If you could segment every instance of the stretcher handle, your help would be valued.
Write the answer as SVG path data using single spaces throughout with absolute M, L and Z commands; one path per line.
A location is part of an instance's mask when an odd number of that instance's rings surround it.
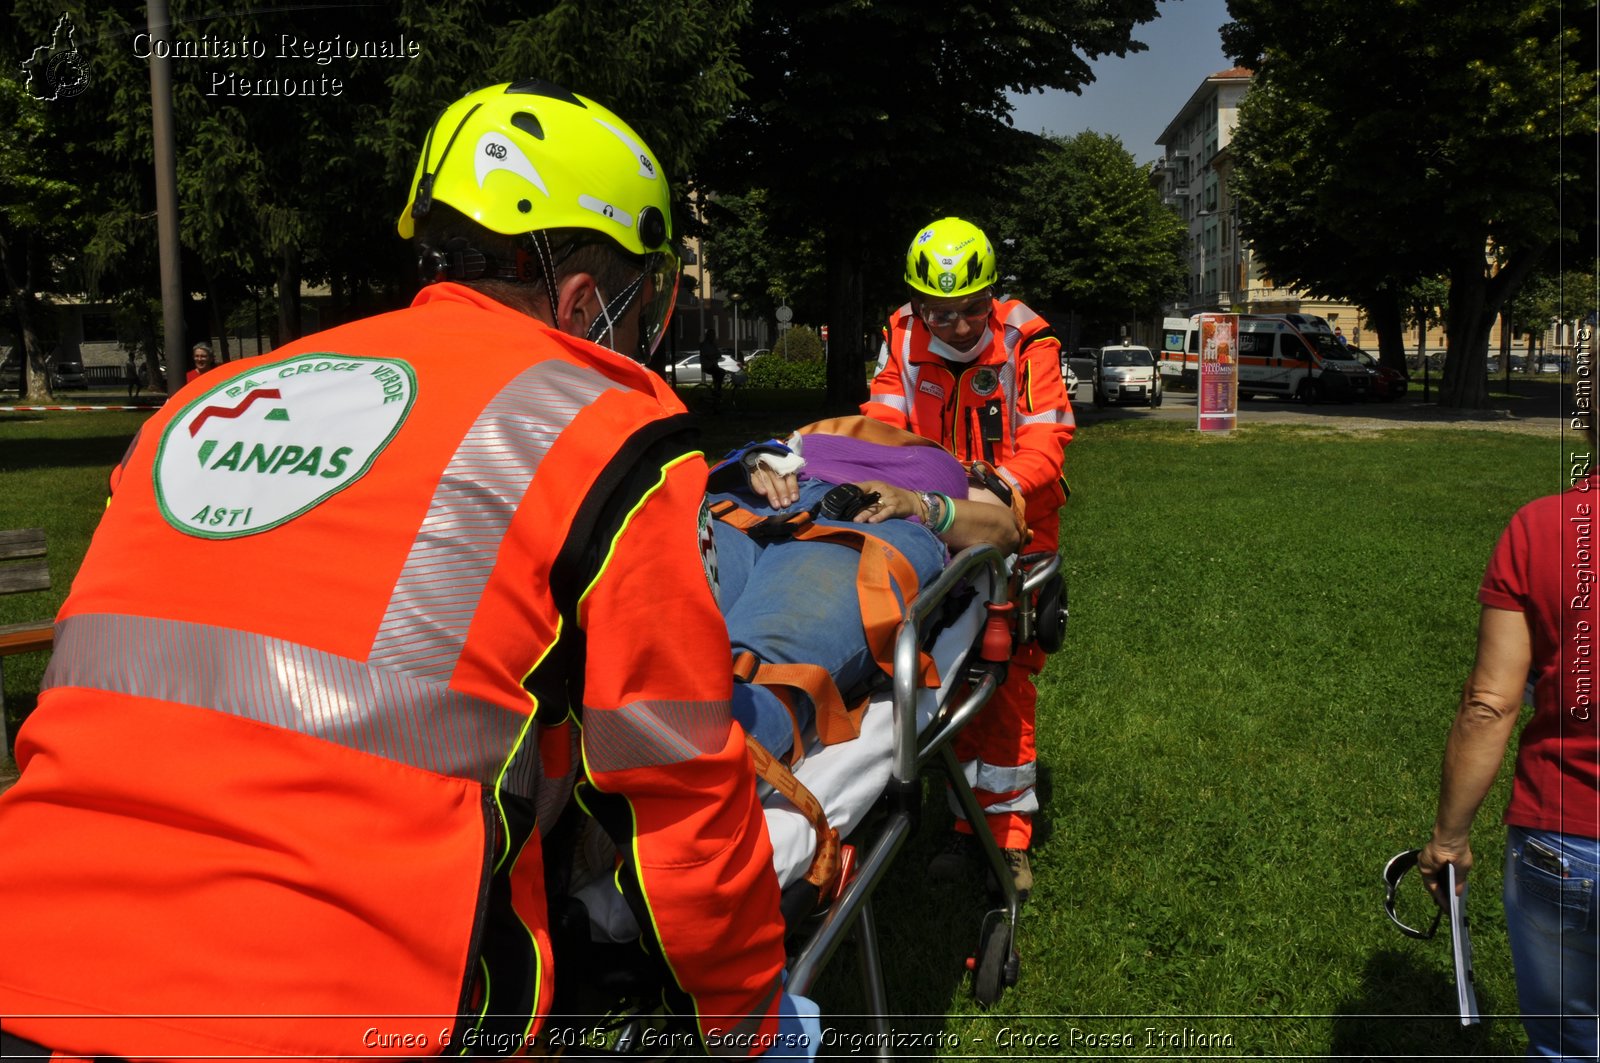
M 966 586 L 984 567 L 989 570 L 991 581 L 988 601 L 995 604 L 1004 604 L 1009 600 L 1008 575 L 1006 558 L 992 544 L 976 544 L 955 555 L 940 575 L 907 604 L 896 638 L 894 654 L 893 699 L 895 745 L 892 776 L 903 783 L 917 778 L 919 760 L 916 705 L 919 688 L 921 643 L 923 626 L 951 593 Z
M 1021 556 L 1018 560 L 1018 569 L 1024 573 L 1021 588 L 1021 594 L 1030 594 L 1038 589 L 1060 569 L 1061 558 L 1058 553 L 1040 552 Z

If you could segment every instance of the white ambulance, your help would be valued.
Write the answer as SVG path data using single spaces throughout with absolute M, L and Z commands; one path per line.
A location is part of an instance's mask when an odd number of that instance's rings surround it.
M 1238 390 L 1241 401 L 1256 394 L 1309 401 L 1366 398 L 1372 393 L 1375 373 L 1360 363 L 1336 337 L 1325 319 L 1310 315 L 1288 314 L 1284 315 L 1239 315 Z M 1164 318 L 1163 345 L 1158 366 L 1163 377 L 1187 387 L 1195 387 L 1198 376 L 1199 342 L 1199 314 L 1191 318 Z

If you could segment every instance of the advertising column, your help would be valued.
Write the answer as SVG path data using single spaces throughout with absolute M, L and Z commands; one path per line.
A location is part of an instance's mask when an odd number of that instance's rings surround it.
M 1200 347 L 1197 410 L 1199 431 L 1230 431 L 1236 427 L 1238 398 L 1238 314 L 1201 314 L 1200 319 Z

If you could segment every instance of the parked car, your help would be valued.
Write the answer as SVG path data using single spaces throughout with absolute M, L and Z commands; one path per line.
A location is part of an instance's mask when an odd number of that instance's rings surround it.
M 1110 404 L 1145 403 L 1154 408 L 1162 404 L 1162 389 L 1153 353 L 1148 347 L 1129 345 L 1104 346 L 1098 352 L 1093 386 L 1094 402 L 1099 408 Z
M 1371 393 L 1376 397 L 1395 401 L 1406 393 L 1408 386 L 1408 379 L 1406 375 L 1394 369 L 1383 366 L 1376 357 L 1362 349 L 1352 345 L 1347 348 L 1361 364 L 1374 373 Z
M 676 363 L 675 370 L 676 382 L 678 386 L 695 386 L 709 382 L 705 378 L 701 365 L 700 354 L 694 353 Z M 728 374 L 725 384 L 739 368 L 732 357 L 731 347 L 725 353 L 721 353 L 717 364 Z
M 1064 385 L 1069 401 L 1077 402 L 1077 392 L 1080 382 L 1078 375 L 1070 362 L 1064 361 L 1062 368 Z
M 88 380 L 81 362 L 70 360 L 53 362 L 50 366 L 49 377 L 51 390 L 88 390 Z

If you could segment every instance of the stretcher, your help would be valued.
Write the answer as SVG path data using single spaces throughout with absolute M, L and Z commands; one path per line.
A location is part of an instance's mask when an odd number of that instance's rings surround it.
M 941 764 L 999 887 L 998 905 L 983 916 L 972 961 L 974 995 L 980 1004 L 991 1005 L 1018 979 L 1020 961 L 1013 944 L 1020 903 L 1012 877 L 953 751 L 952 741 L 999 689 L 1015 647 L 1036 640 L 1047 652 L 1060 647 L 1066 618 L 1066 594 L 1054 553 L 1007 559 L 991 546 L 977 545 L 960 552 L 905 608 L 895 640 L 893 681 L 870 701 L 858 739 L 826 746 L 812 744 L 794 776 L 822 803 L 829 824 L 846 840 L 852 856 L 836 892 L 820 913 L 785 905 L 790 924 L 787 990 L 805 996 L 841 944 L 853 935 L 860 960 L 863 1013 L 872 1015 L 876 1045 L 892 1045 L 888 1020 L 890 1012 L 871 900 L 907 839 L 917 830 L 922 808 L 921 773 L 935 763 Z M 763 800 L 777 871 L 788 901 L 811 863 L 816 843 L 815 826 L 779 793 L 769 791 Z M 637 925 L 607 875 L 574 892 L 588 920 L 589 956 L 609 942 L 621 945 L 637 936 Z M 643 1010 L 617 1017 L 600 1054 L 591 1036 L 584 1045 L 591 1054 L 650 1056 L 661 1039 L 647 1035 L 652 1019 Z M 937 690 L 919 684 L 924 650 L 933 656 L 941 681 Z M 887 1047 L 876 1058 L 892 1058 Z

